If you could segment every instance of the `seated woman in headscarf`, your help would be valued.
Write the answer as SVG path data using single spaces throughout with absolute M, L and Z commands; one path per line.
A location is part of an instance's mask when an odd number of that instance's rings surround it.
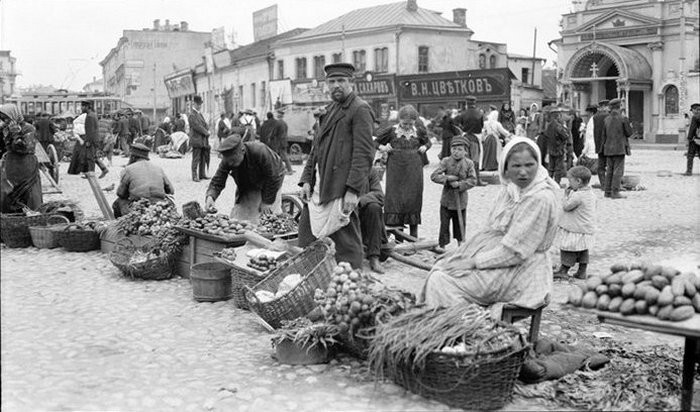
M 530 308 L 549 302 L 552 285 L 552 269 L 550 260 L 546 253 L 552 244 L 556 230 L 560 207 L 557 198 L 558 185 L 550 178 L 546 169 L 541 166 L 539 149 L 532 140 L 516 136 L 504 148 L 499 168 L 502 186 L 490 214 L 485 228 L 436 263 L 426 281 L 421 296 L 422 301 L 431 306 L 448 306 L 467 301 L 484 306 L 491 306 L 493 315 L 499 318 L 503 304 L 508 303 Z
M 33 210 L 38 210 L 43 201 L 39 168 L 39 163 L 34 153 L 37 142 L 34 127 L 24 122 L 23 116 L 17 106 L 13 104 L 5 104 L 0 107 L 0 131 L 6 150 L 0 161 L 0 208 L 3 213 L 14 213 L 21 212 L 25 206 Z

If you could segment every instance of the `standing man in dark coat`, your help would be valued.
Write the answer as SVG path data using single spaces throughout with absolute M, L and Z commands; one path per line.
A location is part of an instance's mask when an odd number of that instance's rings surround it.
M 286 171 L 287 175 L 291 175 L 295 173 L 293 169 L 287 153 L 288 141 L 288 126 L 284 118 L 284 112 L 280 109 L 277 113 L 277 120 L 279 127 L 279 133 L 276 137 L 276 140 L 273 149 L 281 158 L 285 164 L 287 172 Z
M 127 114 L 129 121 L 129 129 L 130 137 L 129 146 L 139 137 L 142 135 L 141 123 L 138 116 L 139 116 L 140 110 L 137 110 L 133 112 L 128 112 Z
M 320 119 L 319 129 L 299 183 L 302 188 L 302 199 L 307 202 L 312 201 L 312 192 L 317 194 L 320 205 L 329 205 L 338 200 L 342 202 L 342 211 L 349 216 L 349 223 L 329 236 L 335 242 L 337 262 L 346 261 L 354 268 L 361 269 L 363 258 L 363 250 L 359 217 L 356 209 L 360 197 L 366 193 L 375 150 L 372 137 L 373 127 L 373 116 L 370 106 L 355 94 L 353 81 L 355 69 L 353 65 L 348 63 L 333 63 L 325 66 L 326 82 L 330 90 L 333 102 L 326 108 L 326 112 Z M 315 238 L 311 230 L 309 212 L 309 207 L 305 206 L 302 212 L 299 228 L 299 245 L 303 247 L 312 242 Z M 315 179 L 318 170 L 319 182 Z
M 556 108 L 549 112 L 549 122 L 544 132 L 547 143 L 547 152 L 549 156 L 548 169 L 550 175 L 559 185 L 561 178 L 565 176 L 567 168 L 566 169 L 567 152 L 569 148 L 568 144 L 571 138 L 569 131 L 568 131 L 562 118 L 562 109 Z
M 208 162 L 205 156 L 207 156 L 209 147 L 209 137 L 210 133 L 207 126 L 206 120 L 200 111 L 203 103 L 201 96 L 196 95 L 193 99 L 192 109 L 188 117 L 189 127 L 190 125 L 189 143 L 192 150 L 192 162 L 191 169 L 193 181 L 198 182 L 202 179 L 210 179 L 206 175 L 206 166 Z
M 276 134 L 280 132 L 279 125 L 272 112 L 268 112 L 266 115 L 266 120 L 262 124 L 259 130 L 260 141 L 268 146 L 274 150 L 272 145 L 276 138 Z
M 696 156 L 700 157 L 700 103 L 695 103 L 691 105 L 691 110 L 693 114 L 687 134 L 688 138 L 687 164 L 685 176 L 691 176 L 692 172 L 694 157 Z
M 48 145 L 53 143 L 53 135 L 57 132 L 57 128 L 53 122 L 49 118 L 49 112 L 42 112 L 40 118 L 35 122 L 34 127 L 35 125 L 37 139 L 48 154 Z
M 629 119 L 620 113 L 621 103 L 621 99 L 614 99 L 609 102 L 610 111 L 610 115 L 606 117 L 602 135 L 602 149 L 607 163 L 606 167 L 605 184 L 605 197 L 616 199 L 622 199 L 626 197 L 620 194 L 621 182 L 624 172 L 625 155 L 631 155 L 629 142 L 628 138 L 633 134 Z
M 580 132 L 581 125 L 583 120 L 578 114 L 579 113 L 574 109 L 570 130 L 571 134 L 573 143 L 573 152 L 577 159 L 579 158 L 582 152 L 584 145 L 584 136 Z
M 486 184 L 481 182 L 479 173 L 480 169 L 480 143 L 477 135 L 482 133 L 484 122 L 484 112 L 476 107 L 476 97 L 472 96 L 466 96 L 466 109 L 455 119 L 455 123 L 464 133 L 468 143 L 467 152 L 468 158 L 473 162 L 476 173 L 478 186 L 486 186 Z
M 129 157 L 129 153 L 131 141 L 130 126 L 129 118 L 130 114 L 130 108 L 128 110 L 120 114 L 119 121 L 118 120 L 119 126 L 118 135 L 119 143 L 119 147 L 121 151 L 122 157 Z
M 439 159 L 450 156 L 450 151 L 451 141 L 453 137 L 459 133 L 455 127 L 454 120 L 452 117 L 452 113 L 449 109 L 443 111 L 442 116 L 440 120 L 439 126 L 441 130 L 441 136 L 442 146 L 440 154 L 438 155 Z
M 81 173 L 94 172 L 96 162 L 98 137 L 99 128 L 97 116 L 91 109 L 91 101 L 83 101 L 81 104 L 81 111 L 86 114 L 84 126 L 85 134 L 79 136 L 80 145 L 77 150 L 74 150 L 74 154 L 71 160 L 67 173 L 72 175 L 76 175 Z M 103 171 L 102 177 L 107 173 Z
M 597 173 L 601 190 L 608 192 L 605 187 L 606 171 L 606 159 L 603 150 L 602 136 L 605 125 L 605 120 L 609 113 L 609 100 L 603 100 L 598 103 L 598 112 L 593 117 L 593 127 L 595 151 L 598 156 L 598 168 Z

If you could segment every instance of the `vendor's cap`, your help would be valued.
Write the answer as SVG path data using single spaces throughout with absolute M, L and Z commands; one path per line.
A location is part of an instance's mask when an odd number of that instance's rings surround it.
M 604 106 L 609 105 L 610 101 L 608 100 L 602 100 L 598 102 L 598 106 L 601 107 L 599 106 Z
M 333 63 L 325 66 L 324 69 L 327 78 L 332 77 L 353 77 L 355 72 L 355 68 L 352 64 L 348 63 Z
M 498 110 L 497 106 L 493 104 L 490 104 L 489 106 L 490 110 Z
M 466 96 L 465 100 L 467 101 L 465 102 L 469 102 L 473 103 L 477 101 L 476 97 L 472 95 L 468 95 L 470 96 Z
M 621 107 L 621 100 L 616 98 L 617 99 L 613 99 L 609 102 L 609 106 L 611 107 L 615 107 L 617 108 Z
M 202 104 L 203 102 L 202 97 L 198 95 L 195 95 L 193 98 L 193 102 L 196 104 Z
M 589 104 L 586 108 L 585 110 L 591 112 L 597 110 L 598 106 L 595 104 Z
M 130 155 L 136 157 L 142 158 L 145 159 L 149 159 L 149 155 L 150 149 L 146 146 L 143 144 L 139 143 L 135 143 L 130 146 Z
M 466 147 L 468 146 L 468 142 L 465 138 L 460 136 L 455 136 L 457 137 L 453 137 L 450 145 L 452 146 L 450 147 L 459 146 L 461 146 L 459 145 Z
M 241 136 L 237 134 L 233 134 L 222 141 L 218 148 L 218 152 L 221 153 L 233 150 L 239 147 L 242 143 Z
M 87 100 L 83 100 L 79 103 L 81 103 L 81 105 L 83 105 L 87 106 L 92 107 L 92 101 Z
M 251 109 L 249 108 L 247 109 L 242 113 L 250 115 L 254 115 L 256 113 Z
M 690 107 L 691 110 L 693 110 L 697 108 L 700 108 L 700 103 L 693 103 Z

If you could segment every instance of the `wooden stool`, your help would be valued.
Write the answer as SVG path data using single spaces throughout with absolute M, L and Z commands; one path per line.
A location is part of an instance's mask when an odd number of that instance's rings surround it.
M 515 322 L 531 317 L 531 323 L 529 333 L 529 341 L 534 345 L 538 338 L 542 312 L 546 304 L 543 304 L 537 308 L 533 309 L 521 307 L 516 305 L 507 304 L 503 307 L 501 320 L 512 324 Z

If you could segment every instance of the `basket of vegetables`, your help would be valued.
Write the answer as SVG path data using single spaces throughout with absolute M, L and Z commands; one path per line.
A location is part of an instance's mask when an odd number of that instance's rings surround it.
M 22 248 L 32 246 L 32 238 L 28 227 L 35 226 L 46 226 L 50 214 L 44 214 L 36 212 L 27 211 L 22 213 L 16 213 L 0 214 L 0 233 L 2 240 L 8 248 Z
M 329 361 L 333 346 L 338 342 L 336 338 L 340 332 L 336 326 L 325 323 L 312 323 L 308 318 L 298 318 L 292 321 L 282 321 L 282 327 L 276 331 L 271 343 L 275 349 L 275 357 L 280 363 L 294 365 L 304 365 L 325 363 Z
M 100 233 L 104 228 L 104 224 L 100 222 L 89 222 L 82 224 L 77 224 L 73 223 L 66 226 L 61 230 L 54 231 L 60 246 L 71 252 L 85 252 L 100 249 Z
M 250 309 L 259 316 L 273 328 L 279 328 L 283 320 L 292 320 L 305 315 L 315 309 L 314 293 L 317 288 L 325 289 L 330 281 L 332 271 L 335 266 L 334 251 L 323 239 L 313 243 L 302 252 L 286 261 L 276 268 L 263 280 L 251 288 L 246 286 L 246 296 Z M 291 278 L 299 279 L 292 283 Z M 286 285 L 283 291 L 279 288 Z
M 58 240 L 56 234 L 58 228 L 62 228 L 62 224 L 70 224 L 69 219 L 62 215 L 53 215 L 48 217 L 46 225 L 40 226 L 34 226 L 28 227 L 34 247 L 48 249 L 55 248 L 59 246 Z
M 525 339 L 517 329 L 510 325 L 491 319 L 488 312 L 476 305 L 465 303 L 447 308 L 417 308 L 378 326 L 371 344 L 369 356 L 370 366 L 377 377 L 385 376 L 412 392 L 428 398 L 437 400 L 452 407 L 470 410 L 486 410 L 502 408 L 511 398 L 514 384 L 529 348 Z
M 142 245 L 136 245 L 129 237 L 123 237 L 116 243 L 115 248 L 110 254 L 110 261 L 115 266 L 126 276 L 147 280 L 164 280 L 172 277 L 177 256 L 181 251 L 187 239 L 174 229 L 170 228 L 155 233 L 154 239 Z

